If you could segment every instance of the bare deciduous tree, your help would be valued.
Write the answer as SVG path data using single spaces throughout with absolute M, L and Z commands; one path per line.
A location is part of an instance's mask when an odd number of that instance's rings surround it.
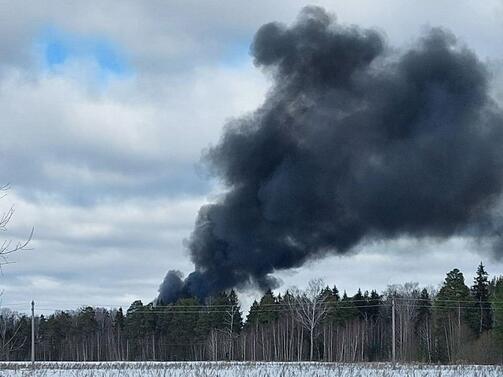
M 26 250 L 28 245 L 32 239 L 34 230 L 33 227 L 28 237 L 25 241 L 19 241 L 13 244 L 12 240 L 4 240 L 0 245 L 0 266 L 9 263 L 7 257 L 11 254 L 18 251 Z M 4 232 L 7 230 L 7 226 L 11 220 L 13 216 L 15 211 L 12 205 L 7 211 L 0 215 L 0 232 Z M 4 198 L 10 187 L 7 183 L 7 185 L 0 186 L 0 199 Z
M 291 294 L 289 297 L 288 303 L 295 319 L 309 332 L 310 338 L 310 360 L 313 361 L 314 345 L 314 340 L 316 328 L 325 316 L 328 310 L 327 300 L 328 296 L 321 294 L 324 286 L 322 279 L 314 279 L 309 282 L 307 288 L 303 291 L 301 291 L 296 288 L 292 289 Z

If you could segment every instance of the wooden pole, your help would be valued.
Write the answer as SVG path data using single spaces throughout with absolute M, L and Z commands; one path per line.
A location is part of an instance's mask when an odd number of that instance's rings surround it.
M 31 360 L 32 366 L 34 366 L 35 360 L 35 321 L 34 308 L 35 304 L 33 300 L 31 303 Z

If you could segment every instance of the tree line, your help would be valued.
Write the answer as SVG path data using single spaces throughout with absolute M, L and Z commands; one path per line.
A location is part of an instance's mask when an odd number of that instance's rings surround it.
M 195 298 L 183 298 L 173 304 L 133 302 L 127 311 L 87 306 L 74 311 L 58 311 L 48 316 L 40 315 L 35 318 L 36 360 L 64 360 L 87 361 L 132 360 L 221 360 L 288 361 L 315 360 L 334 362 L 389 361 L 392 356 L 392 325 L 394 312 L 396 361 L 405 362 L 442 362 L 503 363 L 503 276 L 490 280 L 484 266 L 480 263 L 472 287 L 467 286 L 463 274 L 457 269 L 450 271 L 438 291 L 419 288 L 417 282 L 390 286 L 382 294 L 376 291 L 364 292 L 360 290 L 352 297 L 334 287 L 325 286 L 318 280 L 311 281 L 305 290 L 293 289 L 282 294 L 274 294 L 270 289 L 253 303 L 245 320 L 235 291 L 223 292 L 202 302 Z M 3 307 L 0 313 L 0 360 L 30 360 L 31 317 Z

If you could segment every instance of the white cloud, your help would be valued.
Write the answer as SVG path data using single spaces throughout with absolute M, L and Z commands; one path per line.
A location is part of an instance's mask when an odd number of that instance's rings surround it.
M 16 186 L 31 192 L 58 194 L 63 189 L 63 195 L 71 196 L 71 186 L 79 187 L 83 190 L 97 188 L 92 194 L 100 197 L 107 194 L 107 189 L 120 194 L 122 189 L 130 195 L 144 195 L 145 185 L 155 192 L 176 191 L 177 180 L 190 178 L 198 184 L 195 168 L 202 150 L 212 142 L 216 142 L 221 129 L 227 118 L 252 110 L 262 102 L 267 85 L 266 81 L 252 70 L 249 65 L 236 67 L 216 67 L 202 69 L 167 84 L 160 97 L 153 101 L 150 96 L 143 97 L 140 83 L 133 78 L 126 82 L 111 82 L 110 89 L 97 93 L 88 90 L 80 81 L 62 74 L 45 74 L 32 80 L 18 70 L 12 70 L 9 77 L 0 82 L 0 112 L 3 116 L 5 126 L 0 149 L 6 163 L 0 166 L 0 171 Z M 190 189 L 185 183 L 179 190 Z

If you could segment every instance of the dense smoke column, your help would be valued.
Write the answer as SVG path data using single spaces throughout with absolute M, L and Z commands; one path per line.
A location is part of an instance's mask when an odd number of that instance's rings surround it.
M 289 27 L 274 22 L 259 28 L 251 49 L 256 65 L 273 75 L 274 85 L 263 106 L 254 113 L 228 124 L 221 140 L 206 156 L 210 169 L 228 186 L 228 191 L 219 202 L 201 208 L 188 247 L 196 270 L 183 281 L 176 272 L 169 272 L 160 289 L 160 298 L 167 303 L 180 296 L 193 295 L 203 298 L 224 289 L 252 284 L 263 288 L 274 286 L 273 271 L 302 265 L 308 259 L 331 253 L 344 253 L 366 239 L 391 239 L 398 236 L 443 237 L 468 233 L 491 237 L 498 226 L 490 211 L 502 192 L 503 125 L 501 112 L 488 96 L 488 75 L 484 66 L 471 51 L 460 45 L 454 36 L 440 29 L 432 29 L 407 51 L 392 54 L 377 31 L 341 26 L 321 8 L 308 7 L 303 10 L 295 24 Z

